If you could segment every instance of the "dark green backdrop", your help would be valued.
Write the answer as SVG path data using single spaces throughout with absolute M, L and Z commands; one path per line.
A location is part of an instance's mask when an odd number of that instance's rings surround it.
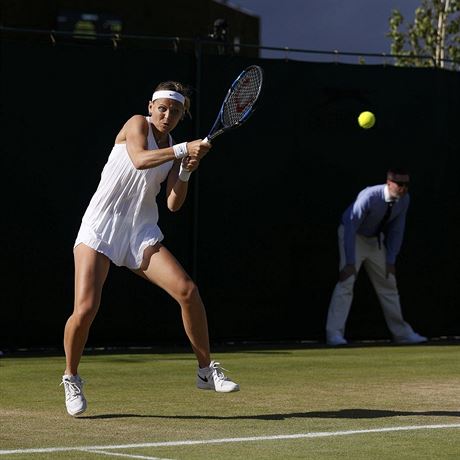
M 412 169 L 411 203 L 404 246 L 397 264 L 404 315 L 417 331 L 429 336 L 460 335 L 459 252 L 459 141 L 460 74 L 439 70 L 313 63 L 204 55 L 199 62 L 194 55 L 134 48 L 129 49 L 65 44 L 3 41 L 1 58 L 3 226 L 2 317 L 0 323 L 0 348 L 60 346 L 65 322 L 73 306 L 73 263 L 72 248 L 82 215 L 95 188 L 116 134 L 125 120 L 135 113 L 146 113 L 147 101 L 156 83 L 166 79 L 182 80 L 197 88 L 194 104 L 199 103 L 199 112 L 175 131 L 177 141 L 206 136 L 229 84 L 242 68 L 255 62 L 264 67 L 266 80 L 262 100 L 255 115 L 244 127 L 218 139 L 193 180 L 188 204 L 180 213 L 170 214 L 161 202 L 160 225 L 166 237 L 164 242 L 195 276 L 207 307 L 213 341 L 246 340 L 323 340 L 328 302 L 337 277 L 336 227 L 341 213 L 363 187 L 383 182 L 388 165 L 403 162 Z M 185 342 L 179 309 L 167 295 L 124 269 L 113 267 L 104 291 L 101 309 L 91 333 L 89 345 L 144 345 Z M 389 336 L 375 295 L 361 272 L 346 334 L 352 339 L 377 339 Z M 355 117 L 367 108 L 377 115 L 377 124 L 371 131 L 358 128 Z

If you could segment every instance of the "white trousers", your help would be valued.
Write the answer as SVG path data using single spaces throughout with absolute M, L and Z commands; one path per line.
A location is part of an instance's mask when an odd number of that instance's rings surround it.
M 395 339 L 407 337 L 414 333 L 410 325 L 403 320 L 398 290 L 395 276 L 391 274 L 386 278 L 386 252 L 383 242 L 383 234 L 381 250 L 376 237 L 370 238 L 356 235 L 355 254 L 355 268 L 357 274 L 363 265 L 376 292 L 388 327 Z M 351 276 L 344 281 L 339 281 L 336 285 L 332 295 L 329 307 L 326 326 L 327 337 L 344 336 L 345 326 L 353 298 L 353 290 L 356 276 Z M 346 264 L 344 246 L 344 228 L 341 224 L 338 229 L 338 241 L 340 257 L 340 271 Z

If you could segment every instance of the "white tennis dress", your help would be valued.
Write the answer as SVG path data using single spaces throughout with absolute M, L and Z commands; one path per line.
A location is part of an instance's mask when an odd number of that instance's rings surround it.
M 105 255 L 118 266 L 125 266 L 132 269 L 140 268 L 145 248 L 155 244 L 163 239 L 163 235 L 158 225 L 158 210 L 156 199 L 161 187 L 161 183 L 165 180 L 173 165 L 173 160 L 156 167 L 144 170 L 136 170 L 130 158 L 125 144 L 115 144 L 103 169 L 100 182 L 83 217 L 82 222 L 74 247 L 82 243 Z M 148 117 L 149 126 L 148 139 L 148 150 L 158 149 Z M 169 135 L 169 146 L 173 143 Z

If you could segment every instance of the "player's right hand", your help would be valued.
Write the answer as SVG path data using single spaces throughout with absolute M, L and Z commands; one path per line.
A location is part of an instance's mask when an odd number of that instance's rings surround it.
M 202 138 L 194 141 L 190 142 L 187 143 L 188 156 L 192 158 L 195 158 L 200 159 L 204 157 L 210 149 L 212 147 L 210 143 L 206 142 L 203 142 Z

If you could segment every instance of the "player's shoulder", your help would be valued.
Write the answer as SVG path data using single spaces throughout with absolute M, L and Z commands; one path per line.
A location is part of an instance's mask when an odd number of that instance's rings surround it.
M 125 126 L 129 129 L 133 129 L 145 131 L 148 129 L 148 122 L 145 116 L 141 115 L 133 115 L 133 116 L 129 118 L 125 124 Z
M 137 114 L 132 116 L 128 119 L 127 123 L 146 124 L 148 123 L 146 117 L 142 115 Z

